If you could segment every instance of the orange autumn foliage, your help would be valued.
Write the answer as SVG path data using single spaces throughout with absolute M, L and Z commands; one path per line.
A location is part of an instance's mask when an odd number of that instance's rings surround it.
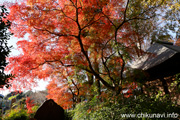
M 11 13 L 8 19 L 12 22 L 11 32 L 13 32 L 15 36 L 22 39 L 17 44 L 21 53 L 20 55 L 8 58 L 10 63 L 6 69 L 16 76 L 11 82 L 13 89 L 30 89 L 37 84 L 38 79 L 48 80 L 52 80 L 48 86 L 49 93 L 48 97 L 53 99 L 65 109 L 72 107 L 73 104 L 80 101 L 80 97 L 89 96 L 91 95 L 91 86 L 95 84 L 99 84 L 99 89 L 101 85 L 106 90 L 112 90 L 118 93 L 122 92 L 121 86 L 123 81 L 123 74 L 126 69 L 126 65 L 131 58 L 135 57 L 137 53 L 139 54 L 141 50 L 137 47 L 144 42 L 138 39 L 138 35 L 132 26 L 131 19 L 125 17 L 127 16 L 128 2 L 121 0 L 52 0 L 46 1 L 44 0 L 26 0 L 23 2 L 14 4 L 10 8 Z M 92 75 L 92 81 L 87 77 Z
M 35 104 L 33 103 L 34 101 L 30 99 L 32 98 L 28 97 L 27 96 L 25 103 L 26 101 L 26 106 L 28 110 L 28 114 L 29 114 L 33 113 L 32 108 Z
M 72 98 L 72 94 L 68 92 L 68 88 L 65 86 L 59 86 L 55 83 L 51 83 L 54 81 L 52 81 L 47 87 L 49 93 L 47 97 L 47 98 L 51 98 L 52 99 L 58 104 L 65 109 L 71 108 L 73 103 Z

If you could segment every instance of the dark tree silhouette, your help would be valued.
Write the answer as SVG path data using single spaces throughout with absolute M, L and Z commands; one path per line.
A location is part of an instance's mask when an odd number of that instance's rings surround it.
M 7 44 L 7 40 L 9 40 L 9 39 L 12 34 L 13 33 L 8 32 L 9 27 L 10 28 L 11 23 L 8 19 L 7 21 L 6 18 L 9 13 L 8 13 L 6 8 L 4 6 L 0 6 L 0 87 L 3 87 L 5 84 L 7 88 L 8 86 L 8 79 L 12 77 L 12 75 L 10 74 L 5 74 L 4 71 L 5 68 L 8 63 L 6 60 L 6 56 L 7 58 L 8 56 L 9 55 L 11 46 L 8 46 Z

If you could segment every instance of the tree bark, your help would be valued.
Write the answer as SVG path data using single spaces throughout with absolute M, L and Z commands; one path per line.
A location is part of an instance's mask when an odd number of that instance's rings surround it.
M 164 78 L 160 78 L 160 80 L 162 83 L 162 84 L 165 94 L 169 94 L 168 86 L 166 80 Z

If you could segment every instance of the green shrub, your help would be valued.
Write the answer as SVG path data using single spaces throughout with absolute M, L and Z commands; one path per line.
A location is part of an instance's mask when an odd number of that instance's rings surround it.
M 169 97 L 150 98 L 143 95 L 141 95 L 137 97 L 132 97 L 120 99 L 118 99 L 114 101 L 109 99 L 107 102 L 100 102 L 100 100 L 95 98 L 88 102 L 82 102 L 76 106 L 74 110 L 71 111 L 72 117 L 73 120 L 116 120 L 137 119 L 144 120 L 151 119 L 153 118 L 141 118 L 133 117 L 126 118 L 121 115 L 126 114 L 151 114 L 164 114 L 166 115 L 168 113 L 180 113 L 180 107 L 172 103 L 168 98 Z M 163 119 L 164 119 L 164 117 L 162 118 L 157 118 L 158 119 L 158 120 Z M 155 119 L 157 119 L 155 118 L 152 119 Z M 171 119 L 173 118 L 168 118 Z
M 29 118 L 28 113 L 27 115 L 27 110 L 22 109 L 18 108 L 14 109 L 13 109 L 6 113 L 7 114 L 3 116 L 3 120 L 28 120 Z
M 32 118 L 33 118 L 35 114 L 39 107 L 39 106 L 36 105 L 32 107 L 32 113 L 29 114 L 29 117 Z
M 63 120 L 72 120 L 72 113 L 67 111 L 64 111 L 65 119 Z

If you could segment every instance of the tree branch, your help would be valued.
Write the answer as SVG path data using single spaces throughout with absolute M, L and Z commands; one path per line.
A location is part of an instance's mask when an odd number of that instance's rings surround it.
M 62 36 L 65 37 L 70 37 L 68 36 L 74 37 L 78 37 L 75 35 L 64 34 L 53 32 L 52 32 L 46 29 L 42 29 L 35 27 L 32 28 L 42 31 L 45 31 L 51 34 L 53 34 L 57 36 L 62 37 Z
M 36 69 L 41 66 L 47 63 L 58 62 L 60 62 L 62 66 L 67 67 L 72 67 L 76 65 L 68 65 L 64 64 L 61 60 L 45 60 L 44 62 L 39 64 L 40 65 L 36 65 L 38 66 L 30 69 L 31 70 Z

